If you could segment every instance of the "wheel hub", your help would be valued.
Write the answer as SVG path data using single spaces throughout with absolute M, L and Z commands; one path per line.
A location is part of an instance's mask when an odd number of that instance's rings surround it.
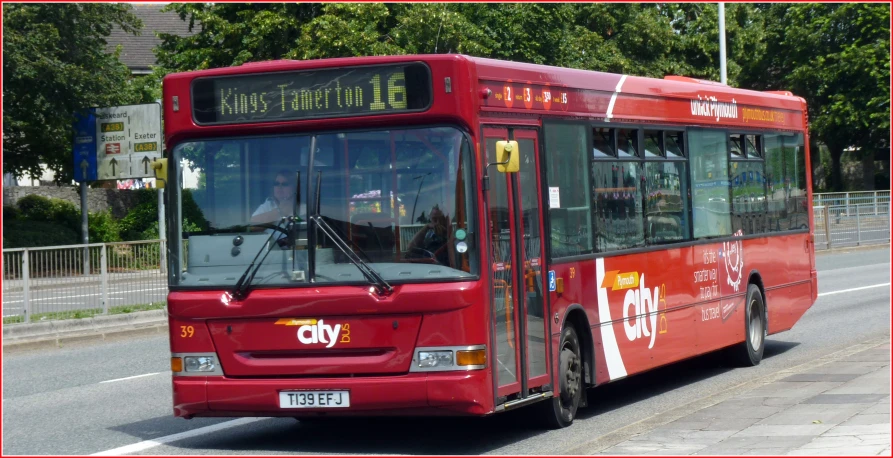
M 580 359 L 571 349 L 563 349 L 561 356 L 562 367 L 561 390 L 561 399 L 566 405 L 570 405 L 576 397 L 581 388 L 581 368 Z

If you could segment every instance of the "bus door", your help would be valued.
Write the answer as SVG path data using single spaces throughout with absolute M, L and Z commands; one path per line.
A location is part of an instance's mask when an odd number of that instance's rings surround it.
M 490 249 L 489 266 L 491 273 L 493 331 L 496 358 L 493 365 L 497 389 L 497 403 L 501 404 L 512 394 L 522 399 L 550 382 L 548 344 L 549 328 L 543 269 L 545 263 L 541 206 L 542 196 L 538 178 L 540 169 L 537 130 L 528 128 L 485 128 L 483 132 L 486 148 L 486 163 L 496 162 L 496 142 L 506 140 L 518 141 L 520 169 L 518 173 L 500 173 L 495 165 L 488 169 L 490 180 L 487 196 Z

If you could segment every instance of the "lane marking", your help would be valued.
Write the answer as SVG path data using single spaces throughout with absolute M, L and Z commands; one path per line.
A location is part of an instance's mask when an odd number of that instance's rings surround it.
M 221 430 L 269 419 L 265 417 L 259 418 L 250 417 L 237 419 L 195 429 L 133 444 L 92 454 L 91 456 L 113 456 L 134 453 L 146 450 L 157 446 L 176 441 L 215 432 Z
M 880 287 L 886 286 L 890 286 L 892 284 L 889 282 L 886 283 L 873 285 L 848 289 L 821 293 L 818 294 L 819 297 L 823 296 L 848 292 L 861 290 Z
M 161 374 L 163 372 L 158 372 L 154 373 L 151 373 L 133 376 L 115 379 L 98 382 L 101 383 L 109 383 L 121 381 L 128 380 L 145 377 Z
M 100 296 L 102 293 L 92 293 L 90 294 L 71 295 L 65 296 L 58 296 L 42 298 L 33 298 L 30 300 L 34 302 L 61 299 L 85 297 L 89 297 Z M 113 291 L 109 291 L 110 294 L 117 294 L 137 292 L 154 291 L 163 290 L 167 290 L 167 288 L 150 288 L 152 289 L 131 290 Z M 23 300 L 18 300 L 16 301 L 5 301 L 5 303 L 23 302 Z

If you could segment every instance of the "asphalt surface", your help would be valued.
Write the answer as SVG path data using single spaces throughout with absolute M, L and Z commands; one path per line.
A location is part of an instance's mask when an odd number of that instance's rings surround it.
M 172 417 L 167 337 L 136 338 L 118 342 L 73 346 L 60 349 L 9 353 L 3 358 L 3 454 L 88 454 L 107 452 L 159 455 L 228 454 L 559 454 L 623 427 L 747 382 L 818 358 L 856 344 L 890 335 L 890 254 L 887 248 L 818 254 L 820 299 L 791 331 L 768 337 L 763 363 L 753 369 L 727 367 L 720 352 L 656 370 L 589 391 L 590 407 L 581 411 L 572 427 L 548 432 L 535 425 L 526 409 L 481 419 L 362 419 L 324 423 L 300 423 L 292 419 L 245 419 L 236 426 L 213 431 L 198 428 L 233 425 L 230 419 L 179 419 Z M 156 439 L 161 445 L 143 442 Z
M 54 282 L 50 279 L 39 279 L 38 286 L 30 291 L 31 314 L 102 308 L 100 283 L 96 281 L 82 282 L 67 278 Z M 109 282 L 107 297 L 109 307 L 165 302 L 168 290 L 165 277 L 161 275 L 148 275 L 139 278 L 124 280 L 113 280 Z M 2 301 L 4 317 L 19 315 L 23 315 L 24 299 L 21 287 L 8 291 L 4 291 Z

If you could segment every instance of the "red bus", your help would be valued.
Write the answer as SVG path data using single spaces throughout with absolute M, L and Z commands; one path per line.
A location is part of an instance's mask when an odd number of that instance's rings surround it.
M 567 426 L 586 402 L 585 389 L 718 349 L 745 366 L 760 364 L 767 335 L 790 329 L 817 298 L 805 100 L 786 92 L 757 92 L 681 77 L 654 79 L 452 55 L 418 55 L 272 62 L 168 75 L 163 84 L 169 224 L 169 314 L 174 414 L 181 417 L 215 416 L 488 415 L 535 403 L 552 426 Z

